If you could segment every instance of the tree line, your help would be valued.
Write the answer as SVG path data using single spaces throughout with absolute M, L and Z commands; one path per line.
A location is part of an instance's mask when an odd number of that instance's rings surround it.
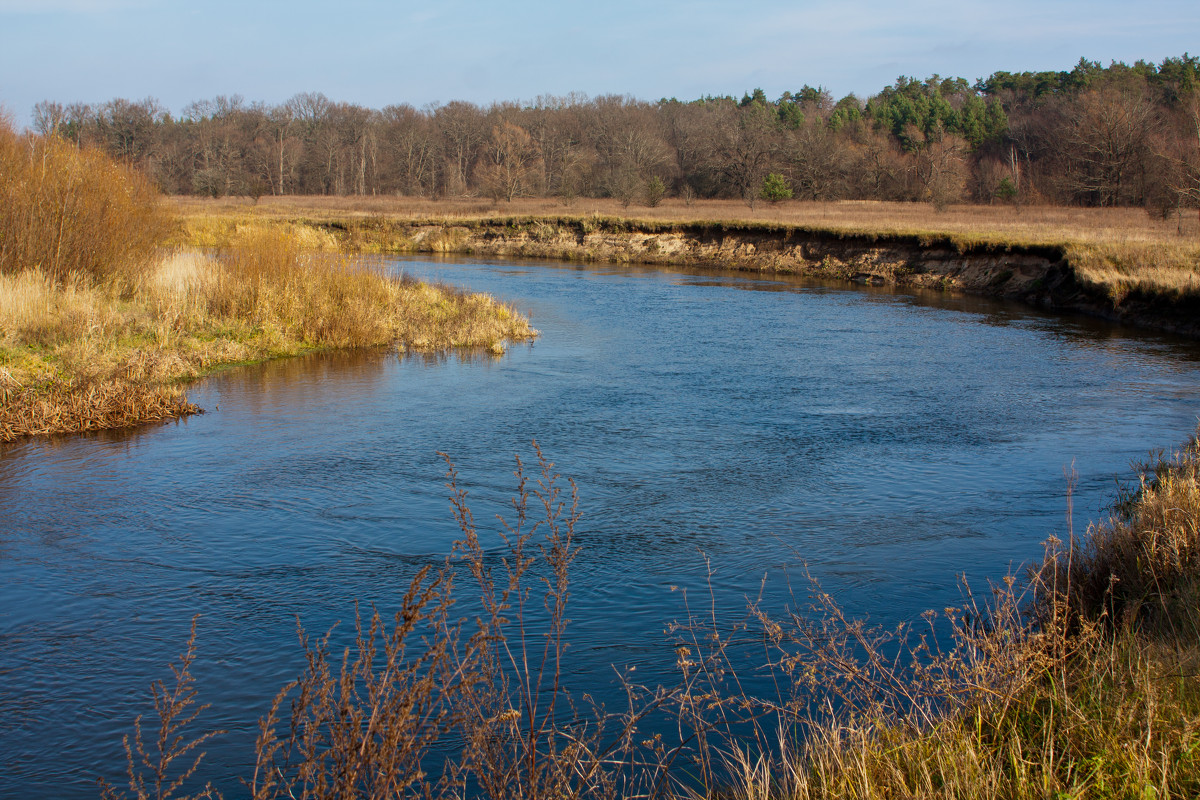
M 302 194 L 520 197 L 614 197 L 625 203 L 656 204 L 662 197 L 742 199 L 752 205 L 761 198 L 923 200 L 939 206 L 956 202 L 1034 202 L 1096 206 L 1142 206 L 1161 214 L 1200 203 L 1200 58 L 1185 55 L 1158 64 L 1080 61 L 1071 71 L 998 73 L 972 84 L 961 78 L 900 79 L 866 101 L 851 94 L 836 101 L 827 89 L 807 85 L 771 101 L 760 89 L 744 95 L 647 102 L 627 96 L 544 96 L 531 103 L 498 103 L 485 107 L 460 101 L 420 108 L 401 103 L 376 110 L 304 92 L 277 106 L 226 96 L 191 103 L 177 118 L 154 99 L 66 105 L 45 100 L 33 109 L 34 130 L 102 149 L 147 174 L 166 193 L 212 195 Z

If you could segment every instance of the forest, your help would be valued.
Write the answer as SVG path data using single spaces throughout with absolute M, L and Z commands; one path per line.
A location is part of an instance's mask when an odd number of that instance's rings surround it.
M 805 85 L 772 101 L 759 88 L 740 97 L 722 96 L 648 102 L 625 96 L 543 96 L 530 103 L 500 102 L 484 107 L 459 100 L 417 109 L 404 103 L 373 109 L 303 92 L 276 106 L 227 95 L 191 103 L 176 117 L 155 100 L 115 99 L 99 105 L 40 102 L 33 109 L 34 131 L 97 147 L 147 175 L 164 193 L 213 196 L 332 195 L 481 196 L 501 201 L 521 197 L 611 197 L 627 204 L 654 206 L 664 197 L 744 199 L 748 204 L 786 199 L 926 201 L 938 208 L 960 202 L 1142 207 L 1162 218 L 1200 204 L 1200 58 L 1185 54 L 1157 64 L 1081 61 L 1070 71 L 996 73 L 973 84 L 962 78 L 901 78 L 866 100 L 851 94 L 836 100 L 827 89 Z

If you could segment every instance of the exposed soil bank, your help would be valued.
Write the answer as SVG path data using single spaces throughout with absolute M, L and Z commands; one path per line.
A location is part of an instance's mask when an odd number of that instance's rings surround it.
M 805 275 L 874 284 L 931 288 L 1015 299 L 1047 310 L 1080 312 L 1138 326 L 1200 337 L 1200 297 L 1174 292 L 1115 291 L 1111 285 L 1092 284 L 1080 278 L 1069 246 L 968 242 L 945 236 L 839 233 L 792 226 L 746 223 L 664 223 L 606 218 L 533 217 L 442 222 L 413 222 L 376 218 L 306 223 L 329 231 L 354 249 L 387 253 L 426 252 L 615 263 L 643 263 Z

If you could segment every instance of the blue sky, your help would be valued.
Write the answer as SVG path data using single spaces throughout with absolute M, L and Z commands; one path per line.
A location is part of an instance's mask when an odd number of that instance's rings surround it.
M 708 1 L 549 0 L 509 3 L 448 0 L 427 4 L 373 0 L 240 0 L 0 0 L 0 103 L 23 125 L 33 104 L 45 98 L 65 103 L 155 97 L 177 115 L 187 103 L 224 94 L 278 103 L 299 92 L 323 92 L 331 98 L 379 108 L 394 103 L 523 101 L 545 94 L 627 94 L 646 99 L 740 93 L 761 86 L 771 98 L 806 84 L 827 86 L 835 96 L 875 93 L 900 75 L 980 78 L 999 70 L 1069 69 L 1082 56 L 1105 63 L 1200 53 L 1200 2 L 1196 0 L 954 0 L 745 0 L 741 3 Z

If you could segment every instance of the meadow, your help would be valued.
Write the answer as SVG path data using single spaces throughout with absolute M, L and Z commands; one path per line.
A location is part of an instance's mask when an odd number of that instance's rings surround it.
M 1079 282 L 1118 303 L 1131 294 L 1151 303 L 1163 299 L 1171 303 L 1200 294 L 1200 219 L 1192 212 L 1168 219 L 1155 218 L 1138 208 L 1090 208 L 1051 206 L 981 205 L 951 205 L 940 211 L 925 203 L 862 201 L 757 203 L 753 209 L 741 201 L 664 199 L 657 207 L 630 207 L 612 199 L 576 198 L 568 201 L 528 198 L 499 203 L 480 198 L 334 197 L 321 196 L 206 199 L 173 196 L 172 207 L 184 221 L 183 241 L 207 243 L 222 241 L 229 230 L 255 224 L 286 224 L 293 227 L 344 228 L 385 225 L 477 226 L 508 221 L 560 223 L 573 222 L 637 232 L 657 232 L 677 226 L 739 227 L 765 231 L 799 231 L 884 242 L 893 238 L 944 241 L 959 248 L 1051 248 L 1061 251 Z

